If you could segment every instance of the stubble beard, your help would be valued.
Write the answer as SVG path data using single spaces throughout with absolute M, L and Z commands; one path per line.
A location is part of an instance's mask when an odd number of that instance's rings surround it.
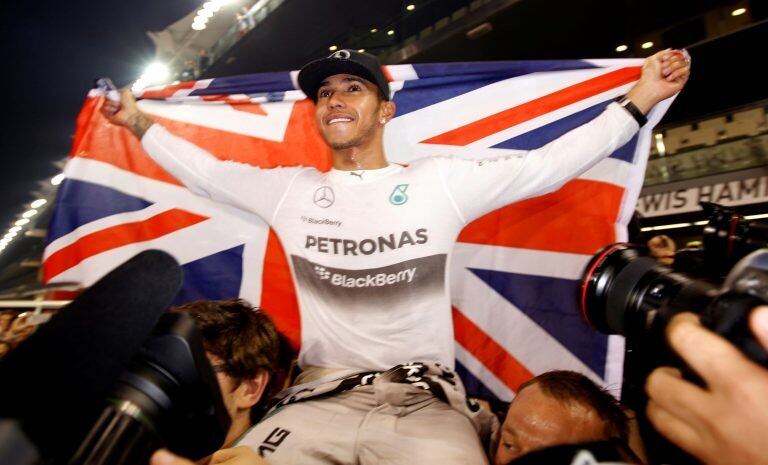
M 361 129 L 356 137 L 353 138 L 346 141 L 334 142 L 328 142 L 328 145 L 335 150 L 344 150 L 362 145 L 366 141 L 374 136 L 376 129 L 376 118 L 372 116 L 371 123 L 366 127 Z

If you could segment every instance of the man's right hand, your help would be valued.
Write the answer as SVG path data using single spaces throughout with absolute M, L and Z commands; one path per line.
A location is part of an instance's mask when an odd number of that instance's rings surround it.
M 120 102 L 115 102 L 109 99 L 105 99 L 100 111 L 107 119 L 110 123 L 128 128 L 132 132 L 140 139 L 153 123 L 151 118 L 139 110 L 135 99 L 129 89 L 122 89 L 120 92 Z

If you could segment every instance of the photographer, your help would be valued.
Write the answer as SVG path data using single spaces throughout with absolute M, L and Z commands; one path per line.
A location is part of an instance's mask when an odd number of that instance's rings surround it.
M 186 313 L 193 318 L 201 334 L 206 352 L 217 378 L 225 405 L 232 421 L 223 447 L 229 447 L 260 419 L 270 398 L 280 389 L 283 378 L 280 368 L 288 364 L 287 350 L 281 350 L 281 340 L 274 323 L 264 312 L 239 299 L 214 301 L 198 301 L 173 308 L 174 312 Z
M 705 463 L 719 465 L 759 465 L 768 464 L 765 442 L 768 437 L 768 411 L 765 406 L 768 395 L 768 370 L 747 359 L 738 349 L 722 338 L 701 326 L 697 316 L 684 312 L 673 319 L 667 329 L 667 336 L 671 346 L 690 367 L 703 379 L 707 386 L 703 388 L 684 379 L 679 370 L 668 367 L 657 368 L 647 380 L 646 389 L 650 398 L 647 410 L 648 417 L 657 429 L 675 443 Z M 763 347 L 768 348 L 768 307 L 759 307 L 750 314 L 750 327 L 756 339 Z

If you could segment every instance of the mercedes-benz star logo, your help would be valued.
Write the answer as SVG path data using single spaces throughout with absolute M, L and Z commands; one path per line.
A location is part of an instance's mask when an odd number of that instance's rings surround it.
M 331 206 L 334 202 L 335 198 L 334 192 L 331 187 L 327 186 L 321 186 L 315 191 L 313 199 L 314 203 L 318 206 L 322 208 L 327 208 Z

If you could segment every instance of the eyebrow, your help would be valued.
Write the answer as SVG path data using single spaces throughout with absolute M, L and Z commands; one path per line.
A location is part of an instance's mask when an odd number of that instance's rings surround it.
M 343 78 L 342 82 L 358 82 L 362 84 L 364 84 L 363 79 L 355 76 L 349 76 L 344 78 Z M 329 81 L 328 80 L 324 80 L 320 83 L 320 87 L 323 87 L 329 85 Z

